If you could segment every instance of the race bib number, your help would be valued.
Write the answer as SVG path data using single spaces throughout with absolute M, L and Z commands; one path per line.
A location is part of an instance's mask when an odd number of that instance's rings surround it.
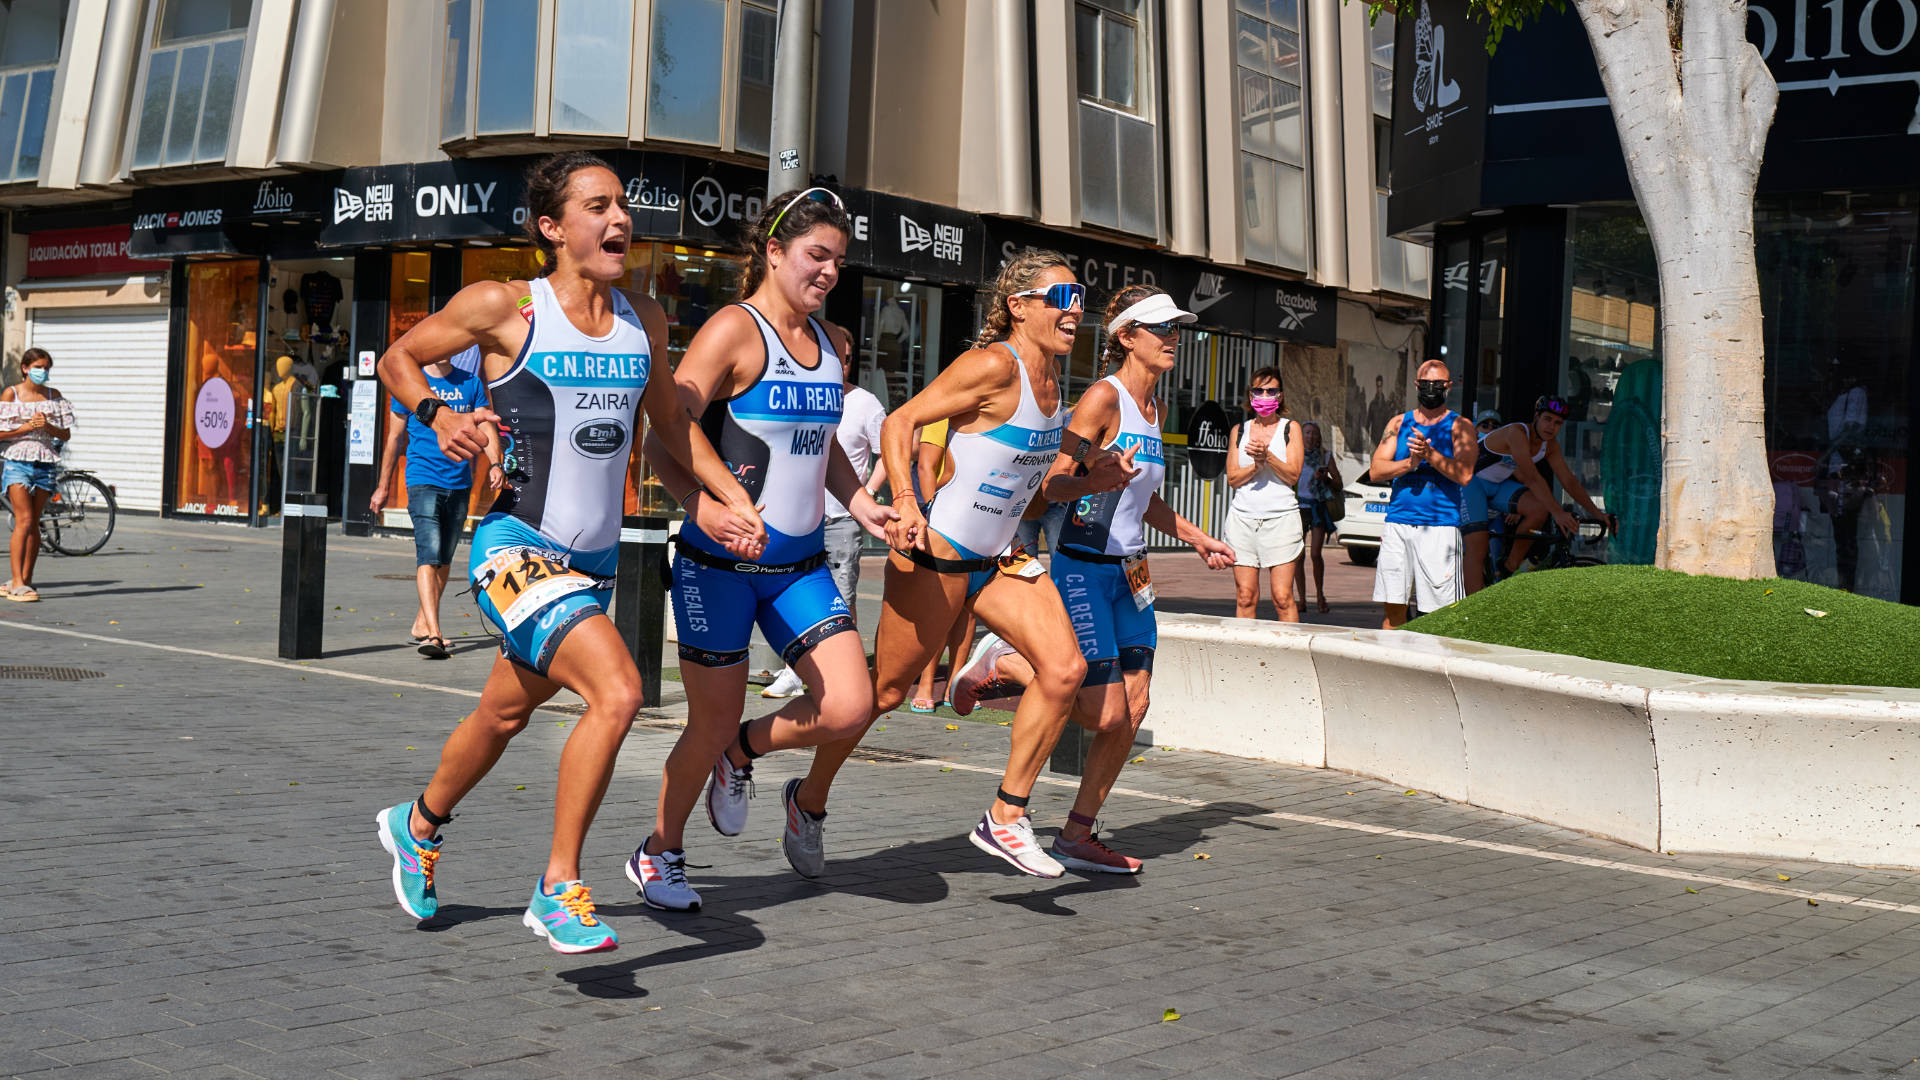
M 1155 595 L 1146 554 L 1144 552 L 1126 557 L 1123 565 L 1124 573 L 1137 610 L 1145 611 L 1154 603 Z
M 526 549 L 500 552 L 489 559 L 476 579 L 476 588 L 491 601 L 503 630 L 512 631 L 553 601 L 576 592 L 594 588 L 595 581 L 586 575 L 569 569 L 554 560 Z
M 1017 549 L 1000 557 L 998 568 L 1001 573 L 1022 578 L 1031 579 L 1039 577 L 1044 571 L 1043 565 L 1031 554 L 1023 549 Z

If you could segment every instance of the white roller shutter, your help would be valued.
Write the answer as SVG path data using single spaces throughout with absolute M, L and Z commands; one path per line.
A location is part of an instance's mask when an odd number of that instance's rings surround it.
M 70 308 L 33 310 L 28 333 L 29 344 L 47 351 L 54 359 L 53 383 L 73 404 L 76 416 L 74 436 L 64 460 L 70 467 L 92 471 L 115 488 L 119 505 L 132 509 L 159 511 L 161 504 L 163 454 L 168 420 L 165 410 L 168 332 L 167 307 L 136 308 Z

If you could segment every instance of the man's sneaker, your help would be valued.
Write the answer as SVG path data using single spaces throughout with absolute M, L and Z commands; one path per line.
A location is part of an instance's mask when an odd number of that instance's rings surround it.
M 1014 650 L 995 634 L 989 631 L 974 648 L 966 662 L 950 680 L 947 695 L 952 708 L 959 716 L 967 716 L 976 707 L 981 690 L 997 681 L 996 661 Z
M 802 783 L 801 778 L 792 778 L 783 787 L 782 798 L 787 818 L 782 839 L 783 852 L 793 869 L 804 877 L 817 878 L 825 873 L 823 836 L 824 813 L 817 818 L 801 809 L 796 802 L 797 792 Z
M 726 753 L 722 752 L 712 771 L 706 793 L 705 804 L 710 823 L 721 835 L 731 837 L 739 835 L 743 831 L 748 815 L 748 802 L 752 795 L 752 763 L 735 767 Z
M 760 695 L 764 698 L 790 698 L 799 696 L 806 692 L 806 687 L 798 675 L 790 666 L 783 669 L 773 681 L 761 690 Z
M 1143 869 L 1141 860 L 1115 852 L 1100 840 L 1096 832 L 1076 841 L 1063 835 L 1057 836 L 1052 845 L 1050 853 L 1059 863 L 1068 868 L 1102 873 L 1137 874 Z
M 377 815 L 378 837 L 383 848 L 394 856 L 392 883 L 398 903 L 413 917 L 423 920 L 431 918 L 437 913 L 437 896 L 434 884 L 434 865 L 440 853 L 441 840 L 421 841 L 411 835 L 409 823 L 413 802 L 407 802 L 383 810 Z
M 569 954 L 608 950 L 617 948 L 617 936 L 611 928 L 597 920 L 588 887 L 578 880 L 563 882 L 557 895 L 547 895 L 542 879 L 537 881 L 530 904 L 523 916 L 523 924 L 548 941 L 553 951 Z
M 698 911 L 701 907 L 700 895 L 687 883 L 685 872 L 685 856 L 682 850 L 670 850 L 657 855 L 646 853 L 644 843 L 625 864 L 626 876 L 639 888 L 644 902 L 655 909 L 674 911 Z
M 1043 878 L 1058 878 L 1064 874 L 1064 867 L 1039 847 L 1032 831 L 1029 818 L 1024 814 L 1013 823 L 1000 823 L 993 820 L 990 809 L 981 819 L 969 836 L 970 841 L 980 850 L 1002 858 L 1022 872 Z

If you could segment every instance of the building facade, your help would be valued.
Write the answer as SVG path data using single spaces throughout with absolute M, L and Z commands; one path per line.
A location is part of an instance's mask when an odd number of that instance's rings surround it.
M 5 353 L 42 345 L 81 414 L 71 455 L 108 476 L 133 508 L 263 523 L 276 515 L 289 468 L 354 529 L 380 527 L 366 507 L 385 406 L 371 364 L 393 339 L 469 282 L 535 273 L 520 214 L 521 172 L 533 157 L 567 147 L 600 151 L 624 179 L 636 232 L 626 284 L 662 300 L 675 354 L 739 283 L 740 223 L 756 214 L 766 189 L 779 10 L 772 0 L 17 0 L 0 14 L 0 202 L 7 211 Z M 866 383 L 893 405 L 915 392 L 972 338 L 984 292 L 1007 255 L 1029 243 L 1064 250 L 1098 303 L 1131 281 L 1160 283 L 1202 319 L 1184 338 L 1165 425 L 1174 434 L 1208 400 L 1237 414 L 1253 367 L 1280 365 L 1295 419 L 1315 419 L 1356 476 L 1384 417 L 1402 406 L 1425 339 L 1428 249 L 1388 235 L 1384 160 L 1393 80 L 1393 20 L 1328 0 L 815 0 L 809 138 L 794 164 L 847 199 L 858 233 L 826 315 L 855 331 Z M 1224 485 L 1189 467 L 1174 435 L 1168 498 L 1204 524 L 1225 510 Z M 1069 398 L 1092 382 L 1099 340 L 1091 319 L 1067 366 Z M 667 508 L 636 460 L 633 508 Z
M 1631 190 L 1613 121 L 1583 28 L 1569 11 L 1507 34 L 1491 57 L 1460 0 L 1425 0 L 1402 19 L 1393 114 L 1391 230 L 1433 244 L 1438 266 L 1430 299 L 1434 345 L 1464 381 L 1455 405 L 1522 418 L 1537 394 L 1559 393 L 1573 409 L 1560 440 L 1570 463 L 1623 524 L 1608 553 L 1613 562 L 1652 562 L 1659 524 L 1661 375 L 1656 257 Z M 1766 432 L 1775 498 L 1775 552 L 1780 574 L 1905 603 L 1920 603 L 1920 546 L 1905 543 L 1920 511 L 1907 496 L 1907 468 L 1916 451 L 1915 409 L 1920 406 L 1914 277 L 1920 223 L 1919 43 L 1913 4 L 1836 1 L 1818 9 L 1781 0 L 1749 0 L 1749 34 L 1781 89 L 1755 201 L 1755 243 L 1765 327 Z

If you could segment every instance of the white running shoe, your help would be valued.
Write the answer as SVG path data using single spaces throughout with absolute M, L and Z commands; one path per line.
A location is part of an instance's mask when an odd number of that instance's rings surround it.
M 791 698 L 799 696 L 806 692 L 806 688 L 799 676 L 791 667 L 785 667 L 772 682 L 760 691 L 762 698 Z
M 706 793 L 705 804 L 710 823 L 721 835 L 731 837 L 739 835 L 743 831 L 748 815 L 748 802 L 753 793 L 752 764 L 734 767 L 726 753 L 722 752 L 712 771 Z
M 792 868 L 804 877 L 816 878 L 824 874 L 823 815 L 816 818 L 800 809 L 795 800 L 797 791 L 803 781 L 799 778 L 792 778 L 783 787 L 782 798 L 787 817 L 782 840 L 783 851 Z
M 700 895 L 688 885 L 685 874 L 685 856 L 683 851 L 669 851 L 656 855 L 645 853 L 644 842 L 625 865 L 626 876 L 640 889 L 643 900 L 651 908 L 673 911 L 698 911 L 701 907 Z
M 996 662 L 1001 657 L 1015 651 L 998 636 L 990 631 L 978 642 L 965 663 L 950 679 L 947 694 L 950 705 L 959 716 L 968 716 L 976 706 L 980 691 L 998 680 Z
M 989 809 L 968 837 L 978 849 L 1002 858 L 1019 870 L 1030 875 L 1045 878 L 1058 878 L 1064 875 L 1066 868 L 1040 848 L 1034 836 L 1029 818 L 1024 814 L 1013 823 L 998 823 L 992 817 Z

